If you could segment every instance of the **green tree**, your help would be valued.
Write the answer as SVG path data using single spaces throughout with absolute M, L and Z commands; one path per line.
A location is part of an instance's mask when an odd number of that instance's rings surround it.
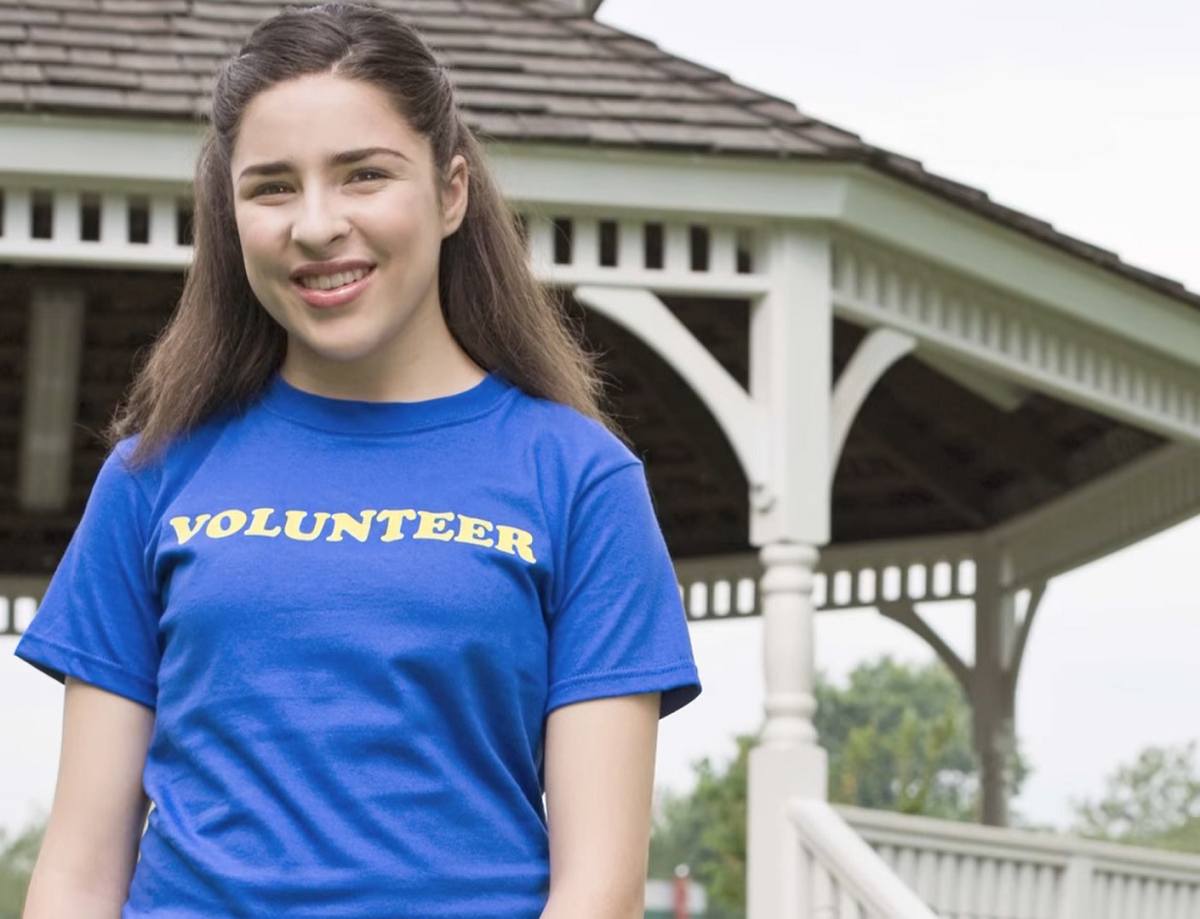
M 939 661 L 918 667 L 897 663 L 887 654 L 878 660 L 857 666 L 843 689 L 819 678 L 814 682 L 818 706 L 813 720 L 821 743 L 829 755 L 829 799 L 834 802 L 962 821 L 978 820 L 980 800 L 979 773 L 971 737 L 971 709 L 958 683 Z M 1030 770 L 1018 748 L 1010 772 L 1013 780 L 1008 795 L 1015 798 Z
M 744 734 L 736 737 L 737 753 L 723 769 L 717 770 L 707 756 L 692 765 L 697 779 L 690 793 L 681 795 L 665 790 L 661 797 L 661 813 L 656 818 L 651 838 L 648 876 L 656 878 L 672 878 L 677 865 L 685 863 L 690 867 L 691 879 L 705 888 L 708 905 L 706 916 L 712 919 L 743 919 L 744 908 L 746 844 L 745 835 L 748 752 L 758 735 Z
M 878 661 L 861 664 L 853 671 L 845 688 L 832 685 L 819 674 L 814 683 L 818 706 L 814 720 L 822 745 L 830 755 L 829 798 L 834 802 L 958 820 L 978 819 L 978 770 L 970 741 L 970 710 L 959 686 L 938 661 L 917 667 L 895 662 L 887 655 Z M 713 919 L 741 919 L 744 915 L 748 755 L 759 734 L 737 735 L 735 756 L 722 768 L 715 768 L 708 756 L 693 764 L 697 782 L 688 794 L 662 792 L 651 838 L 649 876 L 669 879 L 677 863 L 688 863 L 692 879 L 704 886 Z M 1030 770 L 1018 753 L 1013 768 L 1014 794 Z
M 1075 819 L 1074 832 L 1086 836 L 1116 842 L 1189 852 L 1200 852 L 1200 768 L 1196 762 L 1197 740 L 1180 746 L 1170 747 L 1150 746 L 1141 751 L 1132 763 L 1119 765 L 1106 779 L 1105 792 L 1098 800 L 1071 801 Z
M 10 841 L 5 830 L 0 827 L 0 919 L 20 919 L 30 878 L 45 830 L 45 820 L 35 820 L 19 833 Z

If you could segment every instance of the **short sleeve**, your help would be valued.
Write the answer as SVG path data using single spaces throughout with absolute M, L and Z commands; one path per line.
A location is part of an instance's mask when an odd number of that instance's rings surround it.
M 549 688 L 545 714 L 561 705 L 601 697 L 661 691 L 660 719 L 693 701 L 702 692 L 676 574 L 655 514 L 643 464 L 639 461 L 606 472 L 586 485 L 574 499 L 565 524 L 566 538 L 561 571 L 556 574 L 553 595 L 555 599 L 549 622 Z
M 148 502 L 120 455 L 120 443 L 107 456 L 95 480 L 81 518 L 50 581 L 43 598 L 13 653 L 63 684 L 69 675 L 154 708 L 157 694 L 159 600 L 151 586 L 146 557 Z

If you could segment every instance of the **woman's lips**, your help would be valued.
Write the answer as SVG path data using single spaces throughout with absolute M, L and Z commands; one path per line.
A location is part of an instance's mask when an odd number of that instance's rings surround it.
M 307 288 L 294 279 L 291 283 L 300 297 L 311 306 L 319 308 L 338 307 L 353 301 L 363 291 L 374 275 L 375 268 L 373 265 L 369 272 L 358 280 L 337 288 L 326 290 Z

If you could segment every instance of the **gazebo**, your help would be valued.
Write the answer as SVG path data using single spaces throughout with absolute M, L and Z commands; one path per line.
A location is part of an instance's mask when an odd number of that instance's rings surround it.
M 747 900 L 749 918 L 1002 916 L 1018 919 L 1112 916 L 1175 919 L 1200 914 L 1200 859 L 1007 830 L 1006 786 L 1017 680 L 1039 601 L 1053 577 L 1178 523 L 1200 511 L 1200 294 L 1082 241 L 777 99 L 595 20 L 599 0 L 379 0 L 412 20 L 436 49 L 523 225 L 531 263 L 576 317 L 614 382 L 612 404 L 643 458 L 694 629 L 748 616 L 764 616 L 765 726 L 750 759 Z M 18 632 L 14 602 L 39 598 L 74 528 L 104 453 L 96 436 L 128 382 L 133 360 L 170 315 L 191 257 L 190 188 L 212 70 L 277 3 L 187 0 L 0 0 L 0 354 L 5 501 L 1 530 L 9 634 Z M 828 805 L 825 755 L 813 727 L 814 613 L 871 605 L 928 641 L 971 699 L 984 794 L 980 827 Z M 964 662 L 920 615 L 916 602 L 973 600 L 976 655 Z

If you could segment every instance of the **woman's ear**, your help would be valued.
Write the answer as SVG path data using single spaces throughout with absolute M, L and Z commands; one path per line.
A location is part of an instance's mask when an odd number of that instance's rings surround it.
M 448 170 L 449 176 L 443 192 L 443 238 L 453 234 L 461 224 L 467 208 L 469 189 L 469 176 L 466 158 L 457 153 L 452 159 Z

